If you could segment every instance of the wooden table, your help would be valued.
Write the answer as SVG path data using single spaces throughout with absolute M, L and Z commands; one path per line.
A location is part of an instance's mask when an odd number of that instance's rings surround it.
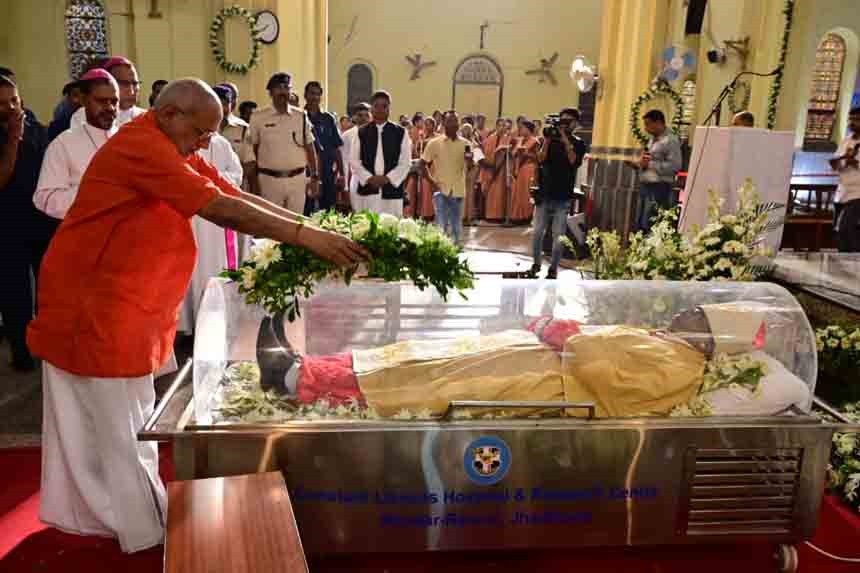
M 171 482 L 168 487 L 168 521 L 164 572 L 169 573 L 282 573 L 307 572 L 308 568 L 287 489 L 280 471 L 242 476 Z

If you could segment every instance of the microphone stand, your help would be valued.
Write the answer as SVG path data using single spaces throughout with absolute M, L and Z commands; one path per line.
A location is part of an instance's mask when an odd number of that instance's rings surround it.
M 746 75 L 750 75 L 760 77 L 769 77 L 778 74 L 781 68 L 779 66 L 769 73 L 764 74 L 748 71 L 742 71 L 736 75 L 730 83 L 725 86 L 712 109 L 710 114 L 704 121 L 702 125 L 707 126 L 712 118 L 716 116 L 716 125 L 719 126 L 722 107 L 722 103 L 735 88 L 739 79 Z M 695 189 L 695 182 L 698 174 L 698 170 L 706 148 L 708 131 L 706 132 L 704 140 L 697 164 L 688 177 L 690 191 L 689 195 L 685 197 L 685 201 L 678 224 L 678 229 L 682 228 L 685 222 L 688 212 L 688 207 Z
M 768 77 L 776 75 L 780 69 L 778 67 L 768 74 L 762 74 L 749 71 L 742 71 L 737 74 L 730 83 L 725 86 L 719 96 L 708 117 L 704 120 L 703 125 L 708 126 L 712 118 L 716 117 L 716 126 L 720 126 L 722 107 L 723 102 L 735 88 L 740 78 L 746 75 L 751 75 L 761 77 Z

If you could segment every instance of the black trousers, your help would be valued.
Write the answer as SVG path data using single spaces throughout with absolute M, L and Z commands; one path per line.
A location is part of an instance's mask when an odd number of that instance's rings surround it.
M 335 165 L 326 161 L 321 161 L 320 178 L 320 197 L 317 199 L 306 198 L 304 213 L 305 216 L 309 216 L 315 212 L 320 210 L 325 211 L 335 208 L 336 204 L 337 193 L 335 184 L 336 180 Z
M 31 226 L 23 229 L 13 227 L 4 221 L 0 223 L 0 242 L 3 246 L 5 271 L 3 279 L 0 283 L 0 314 L 2 314 L 5 333 L 10 343 L 13 360 L 24 360 L 30 356 L 25 339 L 26 329 L 33 316 L 34 302 L 33 294 L 35 287 L 32 277 L 38 277 L 38 271 L 53 233 L 51 227 L 35 229 Z
M 843 203 L 834 205 L 835 224 L 837 236 L 837 245 L 839 252 L 860 252 L 860 229 L 857 228 L 860 223 L 860 200 L 853 200 Z
M 640 186 L 640 205 L 637 229 L 646 232 L 650 231 L 652 224 L 651 219 L 657 215 L 658 210 L 664 210 L 672 207 L 672 185 L 667 182 L 658 182 L 654 183 L 642 183 Z

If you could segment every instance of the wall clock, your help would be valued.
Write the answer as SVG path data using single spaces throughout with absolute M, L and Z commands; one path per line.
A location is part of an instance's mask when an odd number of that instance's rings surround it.
M 280 26 L 279 21 L 276 15 L 272 12 L 268 10 L 257 11 L 256 18 L 257 23 L 255 29 L 261 42 L 265 44 L 272 44 L 279 38 Z

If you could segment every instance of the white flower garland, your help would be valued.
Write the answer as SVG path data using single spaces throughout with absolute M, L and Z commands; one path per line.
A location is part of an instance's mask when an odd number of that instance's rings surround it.
M 256 29 L 256 16 L 248 10 L 237 5 L 232 5 L 219 11 L 210 26 L 209 33 L 209 42 L 216 64 L 227 73 L 245 75 L 260 62 L 260 52 L 262 43 Z M 247 64 L 239 64 L 231 62 L 226 59 L 225 50 L 220 34 L 227 18 L 238 17 L 244 19 L 248 24 L 252 46 L 250 58 Z

